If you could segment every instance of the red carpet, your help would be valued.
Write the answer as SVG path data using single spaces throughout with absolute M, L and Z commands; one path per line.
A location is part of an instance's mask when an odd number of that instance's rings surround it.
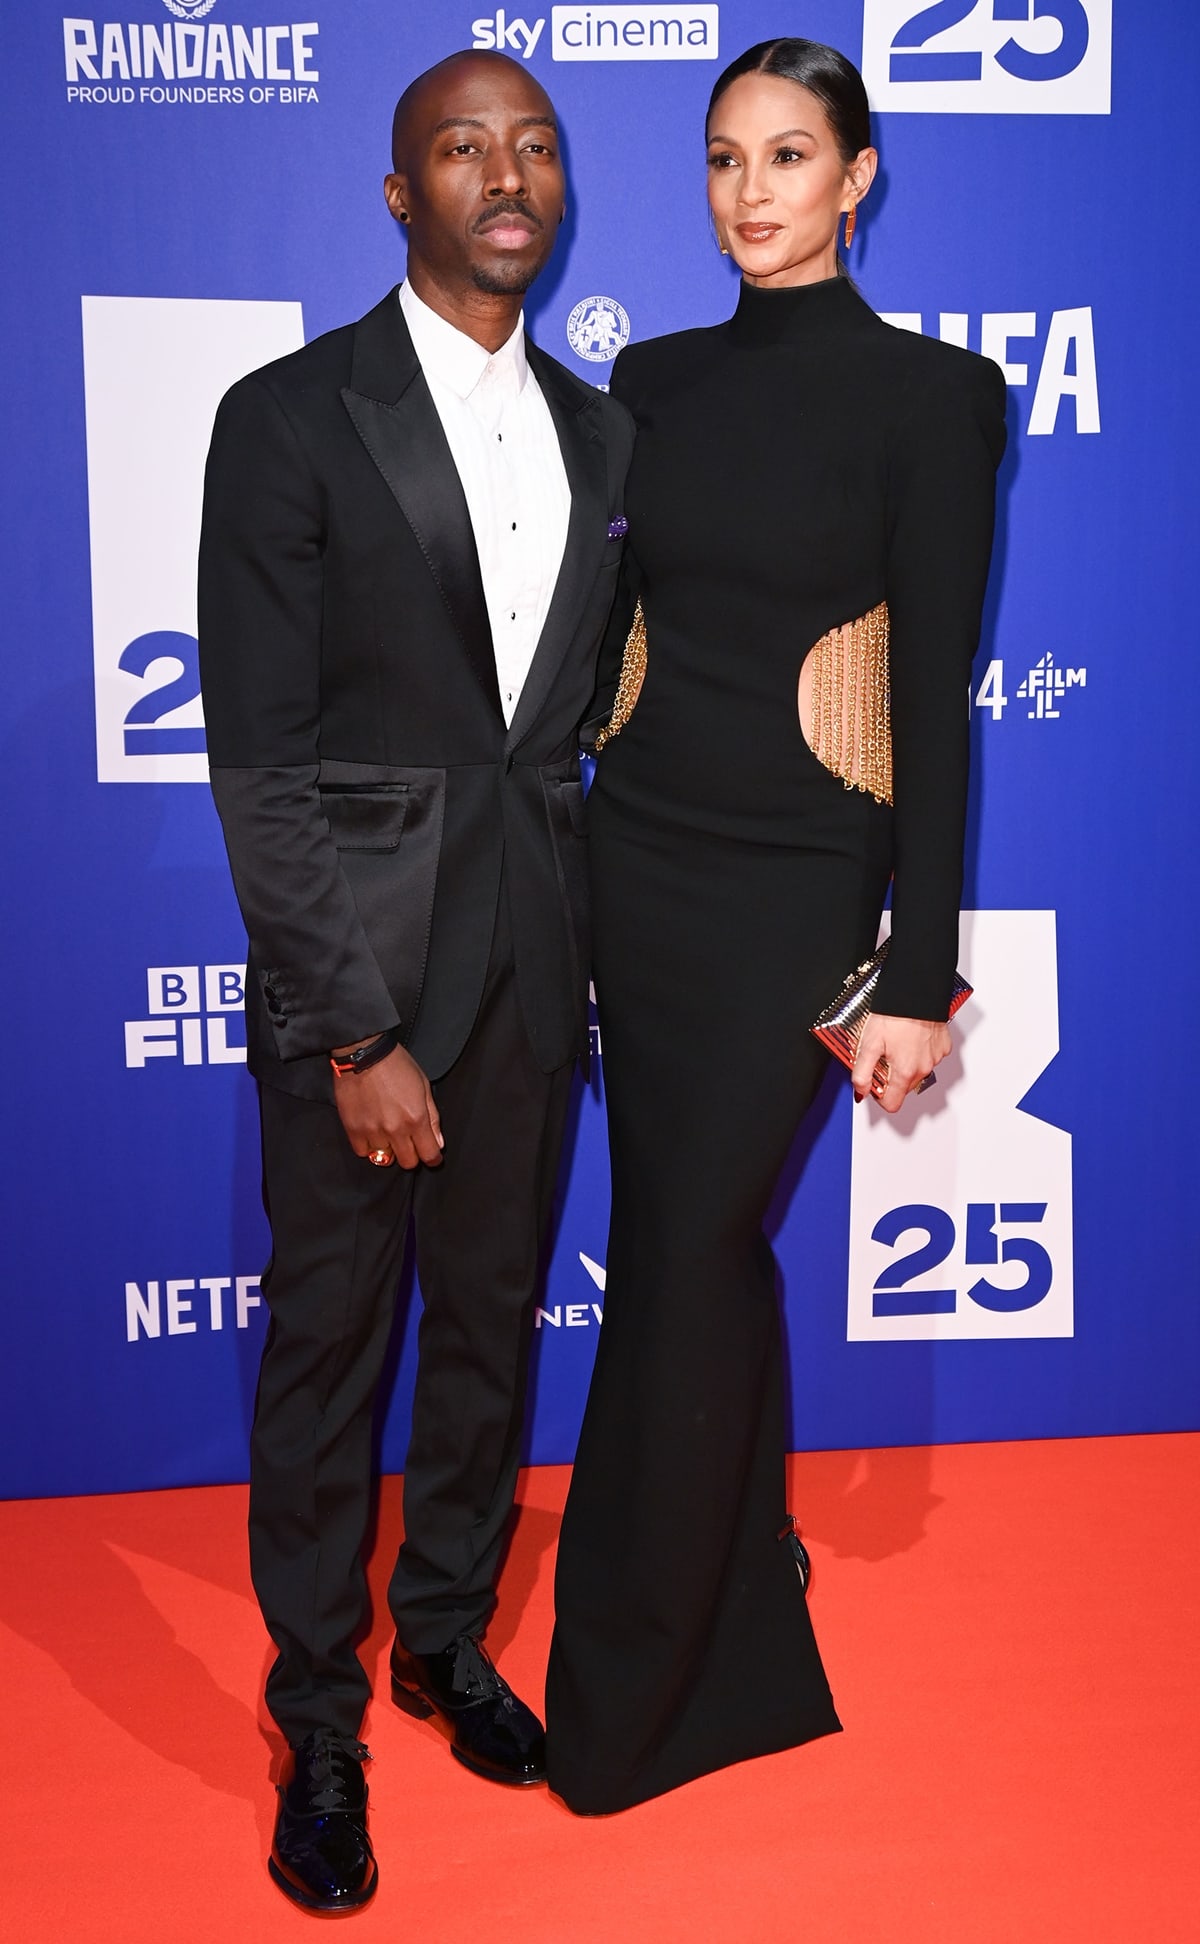
M 377 1701 L 366 1726 L 381 1891 L 366 1912 L 340 1921 L 358 1936 L 427 1944 L 783 1944 L 1100 1944 L 1132 1938 L 1158 1944 L 1200 1938 L 1200 1739 L 1197 1735 L 1200 1439 L 1197 1435 L 809 1455 L 794 1460 L 793 1500 L 814 1557 L 813 1612 L 846 1733 L 797 1752 L 732 1769 L 621 1817 L 580 1822 L 543 1792 L 508 1792 L 473 1778 L 450 1759 L 438 1732 Z M 295 1938 L 315 1921 L 287 1906 L 265 1876 L 277 1742 L 256 1705 L 267 1655 L 244 1564 L 244 1491 L 230 1488 L 0 1505 L 0 1617 L 9 1772 L 0 1912 L 13 1944 L 181 1944 Z M 549 1636 L 552 1558 L 566 1470 L 531 1471 L 489 1641 L 513 1683 L 537 1704 Z M 367 1653 L 381 1674 L 388 1637 L 381 1594 L 398 1537 L 398 1491 L 386 1481 L 371 1579 L 379 1608 Z

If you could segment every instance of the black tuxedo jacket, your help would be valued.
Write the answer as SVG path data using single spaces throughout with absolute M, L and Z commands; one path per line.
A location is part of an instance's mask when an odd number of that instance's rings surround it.
M 476 548 L 462 487 L 394 291 L 359 323 L 332 332 L 238 382 L 218 408 L 206 474 L 199 580 L 200 660 L 213 789 L 251 947 L 246 1009 L 249 1067 L 263 1081 L 311 1098 L 330 1094 L 329 1049 L 393 1026 L 432 1078 L 446 1071 L 464 1045 L 482 992 L 504 862 L 521 1005 L 538 1060 L 550 1072 L 586 1046 L 587 910 L 579 729 L 594 690 L 597 647 L 612 604 L 622 544 L 608 533 L 620 516 L 633 424 L 625 410 L 528 344 L 528 357 L 556 425 L 572 499 L 560 577 L 511 728 L 505 726 Z

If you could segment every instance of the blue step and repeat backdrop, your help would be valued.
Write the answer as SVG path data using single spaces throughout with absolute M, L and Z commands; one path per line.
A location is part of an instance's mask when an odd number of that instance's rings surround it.
M 898 326 L 979 348 L 1005 367 L 1012 401 L 996 564 L 972 698 L 976 764 L 962 961 L 977 987 L 951 1074 L 896 1127 L 831 1078 L 802 1136 L 772 1219 L 787 1303 L 795 1445 L 831 1448 L 1174 1429 L 1199 1424 L 1192 976 L 1196 953 L 1195 331 L 1200 286 L 1188 189 L 1196 174 L 1200 11 L 1188 0 L 777 0 L 491 7 L 491 0 L 139 0 L 69 16 L 49 0 L 27 0 L 5 19 L 0 144 L 9 217 L 3 329 L 6 857 L 4 1492 L 39 1495 L 241 1479 L 264 1316 L 255 1093 L 243 1067 L 242 931 L 205 782 L 193 584 L 203 458 L 216 399 L 240 373 L 368 309 L 403 273 L 403 244 L 381 197 L 393 100 L 416 72 L 457 47 L 499 47 L 528 64 L 554 97 L 565 133 L 571 216 L 528 314 L 539 343 L 598 385 L 623 342 L 728 315 L 736 283 L 710 241 L 704 196 L 703 112 L 719 64 L 771 34 L 803 32 L 861 59 L 876 111 L 881 170 L 851 253 L 863 294 Z M 549 1283 L 538 1319 L 531 1458 L 570 1458 L 602 1313 L 608 1197 L 600 1053 L 574 1122 Z M 419 1297 L 409 1293 L 381 1445 L 385 1467 L 403 1463 Z

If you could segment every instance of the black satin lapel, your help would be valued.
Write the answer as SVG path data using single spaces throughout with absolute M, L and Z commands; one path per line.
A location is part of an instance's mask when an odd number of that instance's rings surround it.
M 551 602 L 509 732 L 507 748 L 513 749 L 536 721 L 572 640 L 602 560 L 607 540 L 608 503 L 606 457 L 599 425 L 599 409 L 561 390 L 539 358 L 534 368 L 554 420 L 571 494 L 571 508 L 563 558 Z
M 475 541 L 465 497 L 435 406 L 414 357 L 411 383 L 392 404 L 345 387 L 341 392 L 343 403 L 366 449 L 390 489 L 415 536 L 472 663 L 498 713 L 501 709 L 492 640 Z

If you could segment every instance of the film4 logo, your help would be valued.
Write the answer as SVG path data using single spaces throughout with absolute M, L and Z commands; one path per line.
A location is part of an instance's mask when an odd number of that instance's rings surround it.
M 181 1059 L 184 1066 L 245 1064 L 247 1050 L 239 1027 L 239 1038 L 230 1044 L 229 1018 L 244 1013 L 245 969 L 240 963 L 147 968 L 147 1018 L 124 1022 L 126 1068 L 144 1068 L 151 1058 Z
M 1061 719 L 1063 702 L 1071 691 L 1086 689 L 1088 672 L 1085 666 L 1063 668 L 1058 665 L 1052 653 L 1047 651 L 1030 669 L 1016 689 L 1016 699 L 1026 704 L 1025 712 L 1029 720 L 1044 721 Z M 1005 663 L 1001 657 L 990 661 L 972 699 L 976 711 L 989 711 L 993 721 L 1000 721 L 1013 698 L 1005 689 Z

